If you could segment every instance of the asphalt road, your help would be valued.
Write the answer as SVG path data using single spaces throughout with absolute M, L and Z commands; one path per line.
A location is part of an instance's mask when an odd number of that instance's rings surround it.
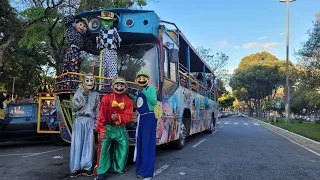
M 247 118 L 233 116 L 219 120 L 219 124 L 214 134 L 200 134 L 189 137 L 185 148 L 179 151 L 165 147 L 161 147 L 157 149 L 156 176 L 151 179 L 159 180 L 240 180 L 287 180 L 303 180 L 320 179 L 320 157 L 276 134 L 265 128 L 257 122 Z M 25 180 L 42 179 L 48 180 L 69 179 L 69 169 L 68 165 L 69 153 L 69 147 L 55 147 L 49 143 L 35 143 L 19 144 L 16 143 L 12 144 L 0 144 L 0 179 L 8 179 L 12 180 L 21 179 Z M 126 173 L 121 175 L 117 174 L 110 174 L 107 179 L 119 180 L 128 179 L 128 180 L 135 179 L 135 173 L 134 164 L 128 164 Z M 93 177 L 77 177 L 76 179 L 82 180 L 93 179 Z

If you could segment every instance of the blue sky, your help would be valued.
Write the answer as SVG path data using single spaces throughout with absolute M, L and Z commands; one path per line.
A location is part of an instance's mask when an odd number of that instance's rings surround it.
M 174 22 L 194 46 L 204 46 L 213 50 L 213 52 L 225 52 L 229 57 L 229 61 L 226 68 L 233 71 L 238 65 L 243 57 L 258 52 L 265 50 L 284 60 L 286 56 L 285 50 L 286 38 L 285 34 L 286 30 L 286 7 L 285 3 L 280 3 L 279 0 L 199 0 L 195 1 L 187 0 L 159 0 L 155 3 L 150 3 L 144 9 L 154 10 L 163 20 Z M 320 0 L 298 0 L 290 4 L 290 60 L 296 63 L 296 59 L 293 54 L 295 49 L 297 50 L 300 46 L 301 42 L 307 39 L 307 30 L 312 28 L 312 21 L 315 20 L 315 14 L 320 12 Z

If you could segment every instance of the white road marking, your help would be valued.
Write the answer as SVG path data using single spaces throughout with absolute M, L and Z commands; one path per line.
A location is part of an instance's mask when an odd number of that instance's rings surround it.
M 169 167 L 169 165 L 165 165 L 163 166 L 154 172 L 154 177 L 160 174 L 161 172 Z M 145 178 L 142 180 L 148 180 L 153 179 L 151 177 L 149 178 Z
M 248 125 L 248 123 L 244 123 L 244 125 Z
M 22 156 L 23 158 L 28 157 L 39 155 L 53 152 L 65 149 L 67 148 L 61 148 L 59 149 L 48 151 L 37 153 L 30 154 L 25 156 Z
M 234 122 L 235 125 L 238 125 L 238 122 Z
M 216 133 L 218 130 L 215 130 L 212 134 Z
M 191 147 L 195 148 L 196 147 L 206 140 L 207 139 L 204 139 L 194 145 Z M 216 132 L 216 131 L 215 130 L 215 132 Z M 213 131 L 213 133 L 214 133 L 214 132 Z
M 295 144 L 299 146 L 304 148 L 314 154 L 318 156 L 320 156 L 320 154 L 312 150 L 307 147 L 297 143 L 283 135 L 265 126 L 262 126 L 273 132 L 285 138 Z
M 224 127 L 222 126 L 224 125 L 220 126 L 220 128 Z
M 317 162 L 318 161 L 312 160 L 309 161 L 313 162 Z
M 257 126 L 260 124 L 256 123 L 252 123 Z
M 222 122 L 217 122 L 217 124 L 220 124 Z
M 229 122 L 225 122 L 224 124 L 229 124 Z
M 0 155 L 0 157 L 13 156 L 21 156 L 35 154 L 33 153 L 24 153 L 20 154 L 6 154 Z

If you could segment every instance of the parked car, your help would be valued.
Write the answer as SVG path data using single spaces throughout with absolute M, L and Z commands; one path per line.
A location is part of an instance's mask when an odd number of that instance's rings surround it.
M 38 139 L 38 138 L 45 139 L 51 139 L 55 145 L 63 145 L 67 144 L 61 139 L 60 134 L 47 134 L 37 133 L 38 108 L 38 103 L 10 103 L 7 107 L 5 113 L 4 119 L 0 121 L 0 141 Z M 41 129 L 48 130 L 56 128 L 52 130 L 58 130 L 59 126 L 55 120 L 56 116 L 55 111 L 52 111 L 47 113 L 41 117 L 40 125 Z

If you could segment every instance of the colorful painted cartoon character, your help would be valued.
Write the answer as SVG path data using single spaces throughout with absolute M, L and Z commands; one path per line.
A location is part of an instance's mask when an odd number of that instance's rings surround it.
M 157 96 L 155 87 L 149 84 L 150 79 L 149 78 L 149 74 L 145 72 L 141 71 L 136 74 L 136 81 L 139 86 L 139 91 L 137 96 L 129 95 L 135 101 L 137 106 L 137 110 L 139 113 L 138 122 L 138 126 L 136 132 L 136 141 L 134 161 L 136 161 L 136 169 L 137 177 L 142 179 L 144 178 L 153 177 L 154 172 L 154 168 L 156 153 L 156 137 L 157 119 L 155 118 L 154 109 L 157 103 Z
M 101 14 L 100 19 L 101 17 L 101 23 L 103 28 L 100 33 L 96 38 L 97 47 L 98 49 L 103 51 L 103 53 L 101 53 L 102 67 L 102 76 L 106 77 L 113 78 L 117 77 L 117 66 L 118 68 L 117 61 L 117 50 L 120 46 L 120 43 L 122 40 L 119 35 L 117 29 L 118 20 L 114 13 L 106 11 L 102 11 Z M 111 82 L 107 80 L 104 80 L 103 92 L 104 91 L 110 92 L 111 90 L 111 86 L 107 84 Z
M 133 116 L 133 102 L 125 93 L 128 87 L 124 79 L 120 78 L 116 78 L 112 85 L 113 92 L 104 96 L 101 100 L 97 126 L 96 130 L 98 133 L 98 154 L 97 165 L 94 172 L 98 180 L 103 180 L 105 177 L 105 173 L 110 170 L 110 171 L 118 173 L 124 173 L 125 167 L 127 160 L 129 148 L 128 136 L 127 135 L 126 126 Z
M 100 97 L 99 93 L 95 91 L 95 79 L 92 74 L 88 74 L 84 77 L 83 88 L 78 88 L 72 100 L 72 114 L 76 116 L 76 118 L 73 124 L 70 154 L 70 168 L 71 172 L 70 176 L 73 177 L 83 174 L 88 176 L 92 176 L 93 163 L 92 165 L 93 159 L 94 130 L 97 118 L 99 107 L 100 101 Z
M 60 71 L 63 73 L 72 72 L 79 73 L 80 71 L 81 60 L 82 61 L 80 54 L 80 51 L 86 49 L 92 45 L 91 41 L 87 38 L 89 35 L 87 32 L 88 21 L 84 18 L 79 17 L 71 15 L 64 17 L 63 21 L 66 27 L 64 38 L 68 41 L 69 45 L 69 46 L 64 56 L 63 62 Z M 79 76 L 77 75 L 71 74 L 69 78 L 67 75 L 63 76 L 63 81 L 72 80 L 63 84 L 63 90 L 66 90 L 70 88 L 74 90 L 78 88 L 78 84 Z M 75 22 L 75 26 L 73 26 L 74 21 Z

